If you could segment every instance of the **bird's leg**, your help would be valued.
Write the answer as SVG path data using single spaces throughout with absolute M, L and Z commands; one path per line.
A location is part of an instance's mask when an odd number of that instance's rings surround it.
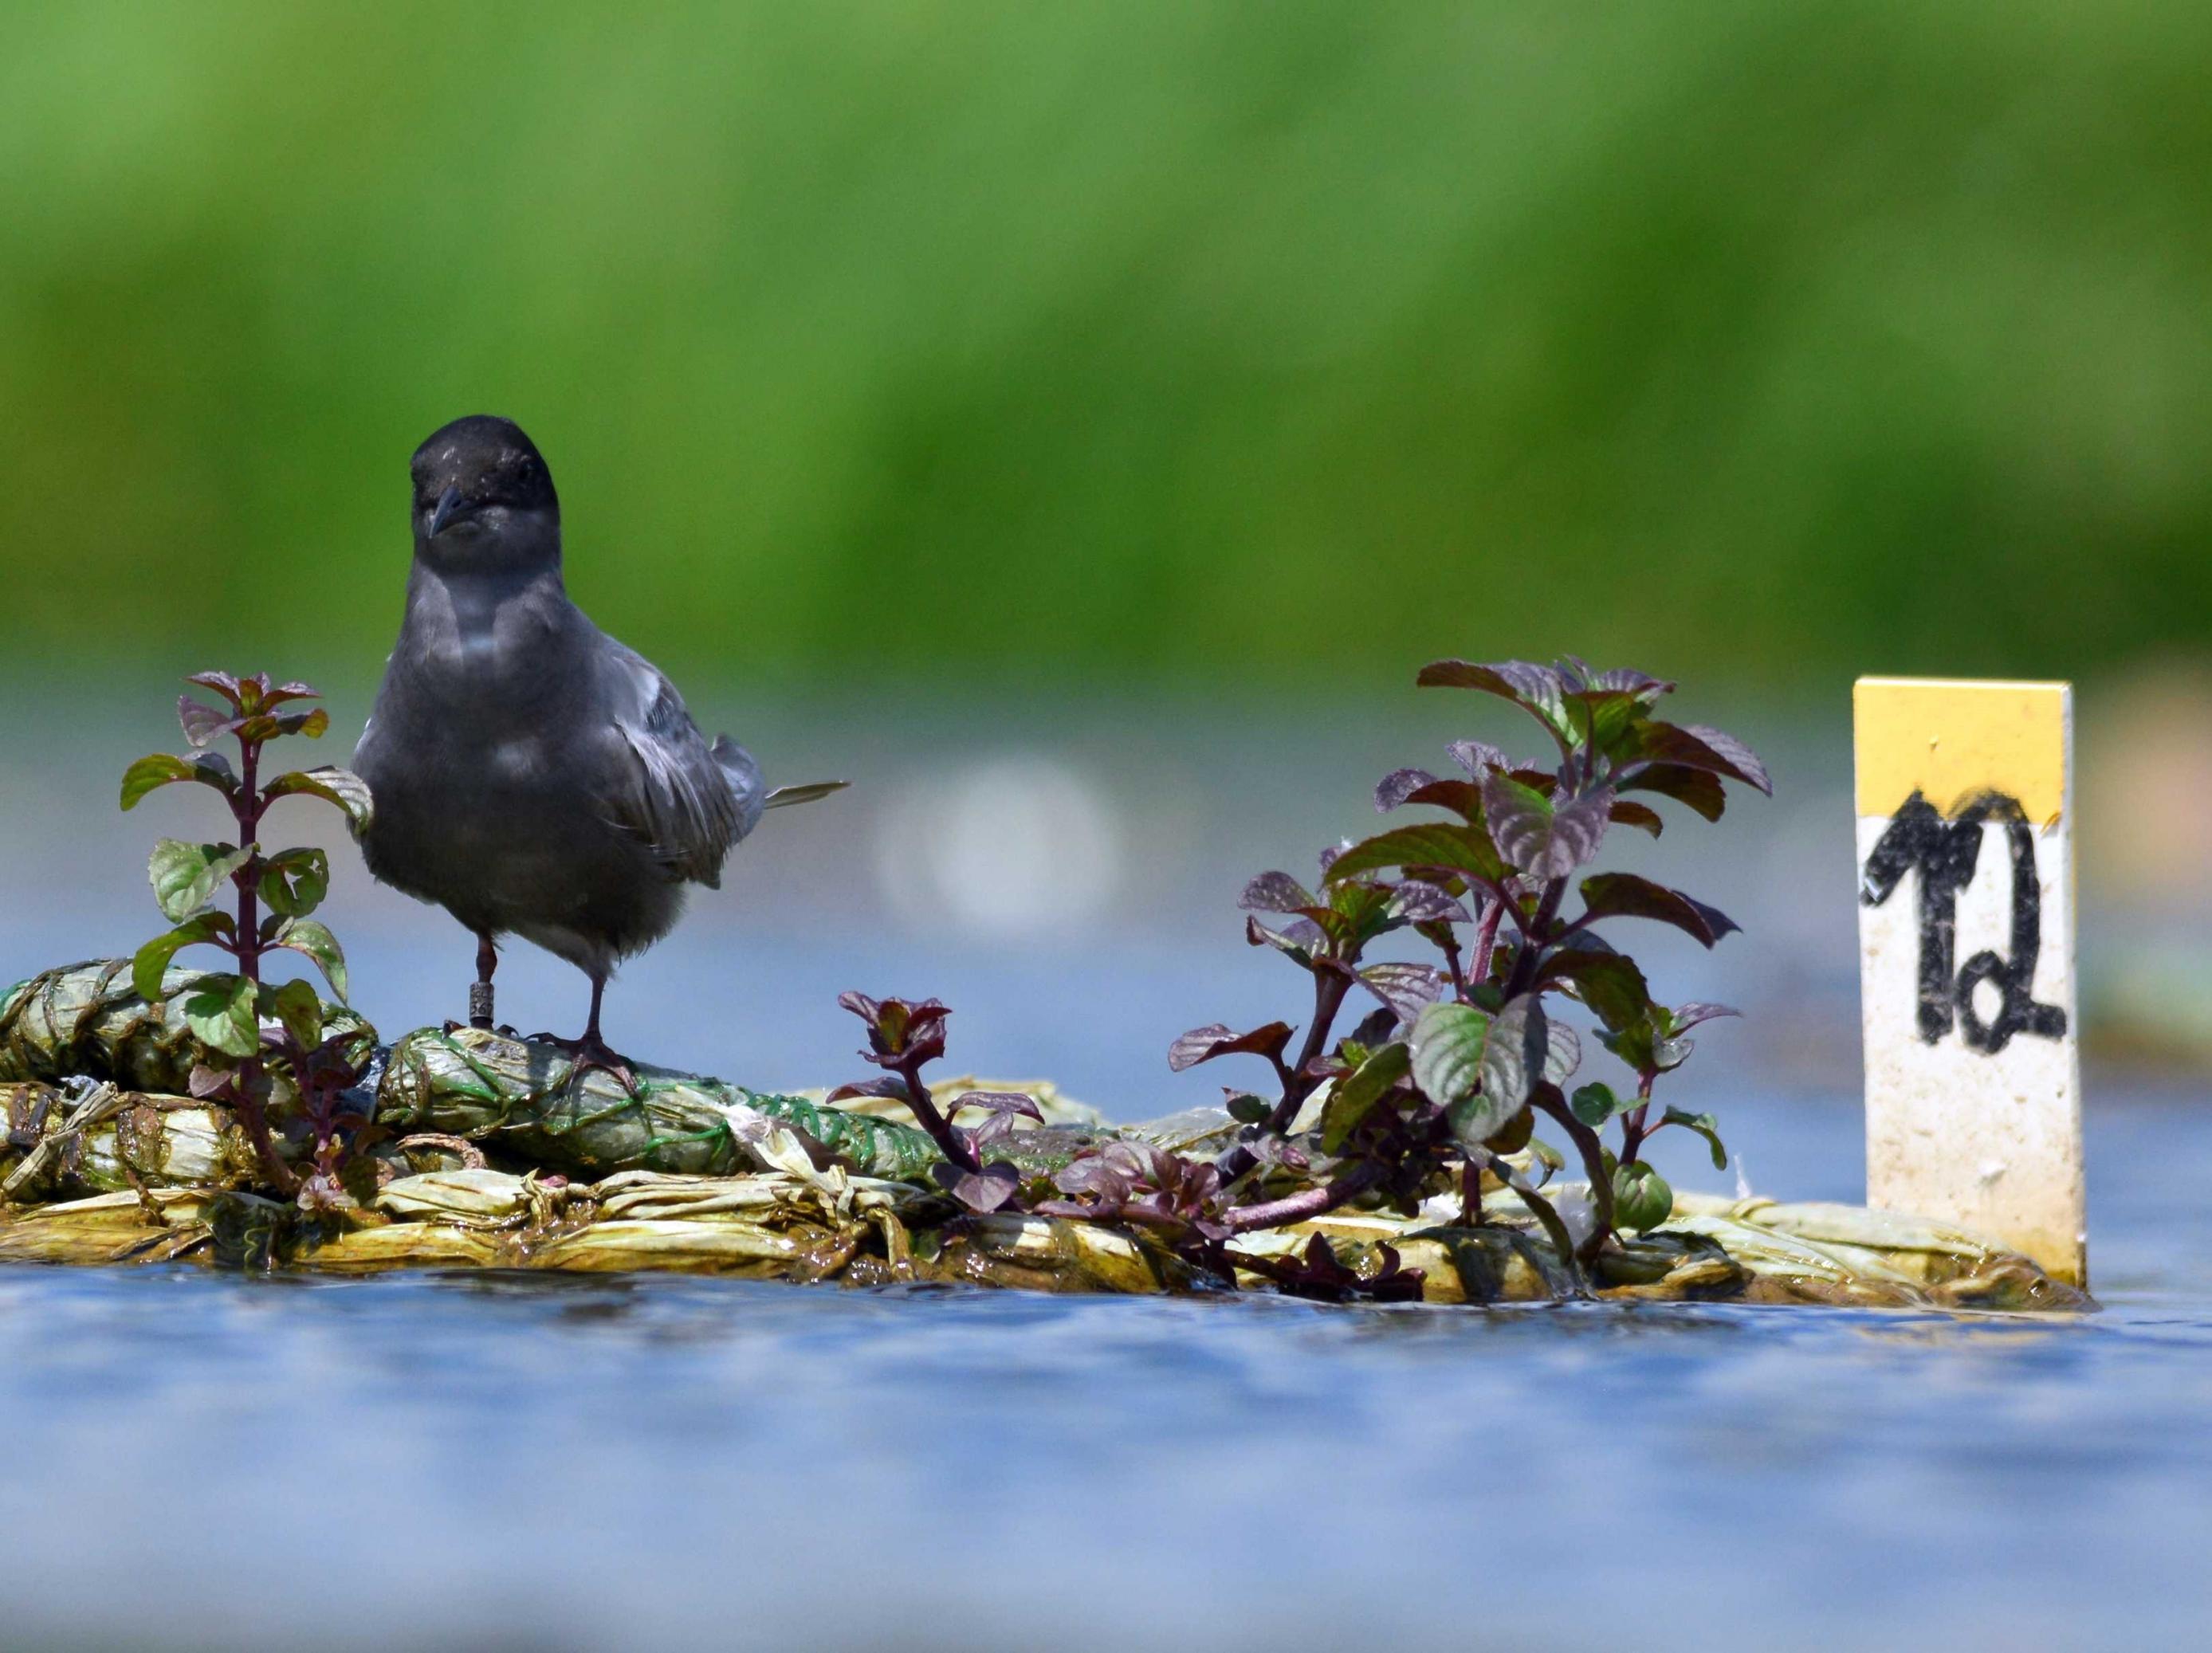
M 612 1074 L 634 1097 L 638 1092 L 637 1080 L 630 1060 L 612 1050 L 605 1042 L 599 1029 L 605 978 L 593 975 L 592 1001 L 586 1028 L 580 1037 L 568 1040 L 547 1034 L 535 1035 L 533 1042 L 550 1043 L 570 1055 L 574 1061 L 573 1077 L 579 1077 L 594 1068 Z
M 497 962 L 497 955 L 491 933 L 480 930 L 477 933 L 477 977 L 470 990 L 470 1024 L 472 1028 L 489 1030 L 495 1026 L 494 975 Z

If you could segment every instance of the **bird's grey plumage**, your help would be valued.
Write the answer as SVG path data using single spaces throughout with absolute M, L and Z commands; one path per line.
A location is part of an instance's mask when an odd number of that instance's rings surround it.
M 361 841 L 368 867 L 378 878 L 446 909 L 480 937 L 520 934 L 580 966 L 599 986 L 618 962 L 659 940 L 677 921 L 690 884 L 718 886 L 726 857 L 772 805 L 834 789 L 830 784 L 769 793 L 750 755 L 725 737 L 708 743 L 667 678 L 637 653 L 602 633 L 568 598 L 562 580 L 559 505 L 542 457 L 517 426 L 481 416 L 455 422 L 428 438 L 414 457 L 416 550 L 402 627 L 354 764 L 375 795 L 375 817 Z

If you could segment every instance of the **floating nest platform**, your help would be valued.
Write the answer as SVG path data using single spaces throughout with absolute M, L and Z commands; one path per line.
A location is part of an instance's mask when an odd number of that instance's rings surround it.
M 0 1094 L 8 1130 L 0 1160 L 0 1261 L 292 1269 L 344 1275 L 417 1267 L 677 1272 L 861 1286 L 915 1282 L 1140 1295 L 1222 1290 L 1231 1282 L 1200 1271 L 1142 1229 L 1060 1218 L 964 1212 L 931 1179 L 939 1151 L 897 1103 L 760 1092 L 702 1077 L 645 1067 L 636 1093 L 552 1048 L 475 1030 L 418 1030 L 385 1050 L 357 1018 L 356 1035 L 376 1056 L 358 1102 L 385 1131 L 354 1208 L 310 1212 L 258 1193 L 254 1153 L 229 1111 L 183 1094 L 201 1048 L 179 1009 L 193 977 L 174 971 L 151 1005 L 132 991 L 126 962 L 98 962 L 46 972 L 0 997 Z M 1852 1206 L 1680 1194 L 1666 1223 L 1604 1252 L 1587 1273 L 1598 1297 L 2018 1310 L 2080 1310 L 2090 1301 L 2021 1255 L 1947 1225 Z M 1460 1224 L 1457 1195 L 1443 1189 L 1413 1213 L 1354 1208 L 1231 1242 L 1237 1286 L 1271 1290 L 1265 1266 L 1302 1254 L 1318 1234 L 1356 1274 L 1418 1269 L 1422 1299 L 1448 1304 L 1559 1301 L 1584 1289 L 1516 1195 L 1492 1185 L 1479 1227 Z M 1117 1127 L 1045 1084 L 956 1080 L 937 1088 L 941 1101 L 973 1089 L 1020 1090 L 1037 1100 L 1044 1122 L 1016 1130 L 992 1147 L 1028 1175 L 1048 1172 L 1085 1147 L 1126 1137 L 1195 1156 L 1219 1152 L 1237 1127 L 1218 1108 Z M 287 1148 L 305 1155 L 305 1131 L 281 1082 L 271 1116 Z

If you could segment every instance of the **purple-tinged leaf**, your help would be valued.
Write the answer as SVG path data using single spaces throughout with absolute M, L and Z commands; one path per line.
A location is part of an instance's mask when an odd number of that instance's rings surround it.
M 1677 726 L 1653 720 L 1644 727 L 1641 754 L 1652 762 L 1709 771 L 1744 782 L 1771 796 L 1773 785 L 1764 766 L 1747 745 L 1722 732 L 1702 726 Z
M 1649 807 L 1632 800 L 1616 799 L 1611 806 L 1609 818 L 1613 823 L 1645 831 L 1656 840 L 1663 832 L 1663 817 Z
M 264 695 L 261 703 L 264 709 L 284 702 L 297 699 L 321 699 L 320 691 L 303 682 L 289 681 L 270 689 Z
M 949 1120 L 967 1109 L 978 1109 L 996 1115 L 1028 1117 L 1042 1124 L 1045 1119 L 1035 1097 L 1021 1092 L 1009 1091 L 975 1091 L 948 1099 L 945 1105 L 945 1114 Z
M 1478 740 L 1467 739 L 1451 742 L 1448 752 L 1474 781 L 1480 781 L 1490 769 L 1510 770 L 1516 767 L 1513 760 L 1500 748 Z
M 1278 930 L 1261 925 L 1255 917 L 1247 917 L 1246 937 L 1249 945 L 1273 947 L 1304 969 L 1316 969 L 1318 951 L 1327 945 L 1327 938 L 1318 925 L 1303 917 Z
M 209 671 L 189 675 L 184 680 L 190 684 L 210 690 L 220 695 L 236 710 L 242 708 L 240 679 L 232 674 L 218 671 Z
M 885 1073 L 870 1079 L 840 1085 L 828 1093 L 824 1102 L 832 1104 L 848 1099 L 889 1099 L 908 1104 L 913 1098 L 903 1079 L 896 1074 Z
M 1246 884 L 1240 896 L 1238 906 L 1244 910 L 1284 914 L 1297 913 L 1316 905 L 1316 897 L 1297 879 L 1284 871 L 1267 871 L 1255 876 Z
M 1604 873 L 1583 880 L 1580 887 L 1587 908 L 1578 924 L 1611 917 L 1643 917 L 1674 925 L 1710 949 L 1723 936 L 1741 927 L 1718 910 L 1636 874 Z
M 1620 691 L 1633 695 L 1648 705 L 1656 704 L 1658 700 L 1674 690 L 1676 684 L 1632 669 L 1618 668 L 1588 677 L 1587 688 L 1595 690 Z
M 180 696 L 178 702 L 178 711 L 180 725 L 189 743 L 197 749 L 204 746 L 235 726 L 237 720 L 223 712 L 186 696 Z
M 1616 784 L 1621 792 L 1645 791 L 1656 793 L 1682 803 L 1709 821 L 1719 821 L 1725 810 L 1727 799 L 1724 787 L 1711 771 L 1679 764 L 1658 763 L 1644 768 Z
M 1482 802 L 1480 785 L 1454 777 L 1432 781 L 1407 796 L 1406 804 L 1441 807 L 1453 811 L 1471 825 L 1480 826 L 1482 819 Z
M 1485 881 L 1503 878 L 1505 866 L 1487 835 L 1470 826 L 1449 823 L 1425 823 L 1396 829 L 1364 841 L 1344 852 L 1328 870 L 1331 882 L 1364 872 L 1398 867 L 1435 867 L 1472 875 Z
M 1692 1002 L 1672 1008 L 1671 1013 L 1673 1030 L 1679 1033 L 1709 1020 L 1724 1018 L 1741 1018 L 1741 1012 L 1734 1007 L 1721 1004 L 1707 1002 Z
M 1467 923 L 1474 921 L 1463 904 L 1446 890 L 1419 879 L 1406 878 L 1392 888 L 1387 910 L 1391 918 L 1412 923 Z
M 1358 979 L 1399 1020 L 1411 1024 L 1426 1006 L 1441 997 L 1449 981 L 1444 972 L 1432 966 L 1413 963 L 1391 961 L 1368 965 L 1358 971 Z
M 1706 748 L 1724 760 L 1729 767 L 1723 771 L 1771 797 L 1773 789 L 1771 775 L 1761 760 L 1747 744 L 1729 733 L 1711 726 L 1694 724 L 1682 726 L 1682 732 L 1698 739 Z
M 1613 802 L 1612 789 L 1601 787 L 1558 808 L 1540 793 L 1509 776 L 1493 772 L 1482 784 L 1486 817 L 1492 839 L 1509 864 L 1539 878 L 1563 878 L 1595 858 L 1602 841 Z
M 1436 783 L 1437 777 L 1426 770 L 1415 768 L 1406 768 L 1393 771 L 1377 784 L 1374 795 L 1376 811 L 1386 813 L 1401 806 L 1424 788 Z
M 1505 698 L 1532 714 L 1565 748 L 1577 732 L 1566 705 L 1567 681 L 1557 668 L 1520 660 L 1483 665 L 1449 659 L 1424 665 L 1416 680 L 1420 686 L 1440 686 L 1473 689 Z
M 986 1214 L 1003 1207 L 1018 1192 L 1019 1175 L 1013 1166 L 999 1161 L 985 1165 L 978 1171 L 969 1171 L 941 1161 L 932 1168 L 932 1174 L 939 1184 L 969 1210 Z
M 1291 1036 L 1291 1029 L 1282 1022 L 1273 1022 L 1240 1035 L 1222 1024 L 1209 1024 L 1186 1032 L 1173 1042 L 1168 1056 L 1170 1070 L 1178 1073 L 1220 1056 L 1235 1054 L 1257 1054 L 1271 1059 L 1279 1058 Z
M 187 1077 L 186 1093 L 197 1099 L 205 1100 L 219 1096 L 229 1084 L 233 1076 L 228 1069 L 196 1062 Z

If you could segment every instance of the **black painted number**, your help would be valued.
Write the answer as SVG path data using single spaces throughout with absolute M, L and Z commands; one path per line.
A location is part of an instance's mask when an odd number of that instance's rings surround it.
M 1948 821 L 1917 791 L 1899 811 L 1869 855 L 1862 877 L 1861 900 L 1868 907 L 1888 901 L 1907 872 L 1918 873 L 1918 1030 L 1924 1042 L 1937 1043 L 1957 1026 L 1968 1047 L 1993 1055 L 2017 1034 L 2057 1039 L 2067 1031 L 2063 1009 L 2033 1000 L 2032 985 L 2040 951 L 2040 890 L 2032 830 L 2018 800 L 1996 793 L 1985 793 Z M 1984 949 L 1954 970 L 1956 899 L 1975 877 L 1985 820 L 2005 823 L 2010 854 L 2012 931 L 2010 959 Z M 1975 1005 L 1974 994 L 1983 981 L 1995 982 L 2002 996 L 1996 1018 L 1984 1023 Z

